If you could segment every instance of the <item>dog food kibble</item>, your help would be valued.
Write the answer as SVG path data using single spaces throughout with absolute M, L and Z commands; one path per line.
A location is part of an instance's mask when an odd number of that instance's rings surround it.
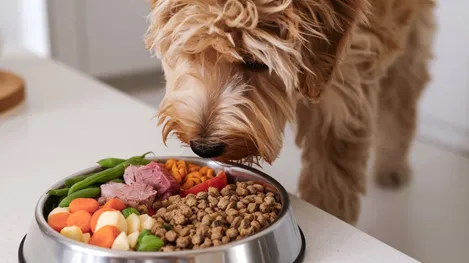
M 239 240 L 260 231 L 275 221 L 282 207 L 273 193 L 267 190 L 263 185 L 252 182 L 239 182 L 235 184 L 229 184 L 220 190 L 214 187 L 209 187 L 206 192 L 199 192 L 195 195 L 191 193 L 185 197 L 177 195 L 169 197 L 167 200 L 154 202 L 152 207 L 157 211 L 152 217 L 157 221 L 151 231 L 166 244 L 160 250 L 167 252 L 211 247 L 226 244 L 232 241 Z

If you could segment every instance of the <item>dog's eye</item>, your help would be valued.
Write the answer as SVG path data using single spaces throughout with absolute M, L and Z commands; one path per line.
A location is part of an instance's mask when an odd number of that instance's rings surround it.
M 268 66 L 262 63 L 256 61 L 252 58 L 250 57 L 246 57 L 242 59 L 244 60 L 243 67 L 246 69 L 257 71 L 263 71 L 268 69 Z

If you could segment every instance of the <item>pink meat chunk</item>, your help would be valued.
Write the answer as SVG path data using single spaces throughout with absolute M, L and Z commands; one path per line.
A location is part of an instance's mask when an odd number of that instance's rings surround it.
M 155 199 L 157 192 L 152 186 L 146 184 L 140 183 L 134 183 L 129 185 L 121 183 L 110 182 L 105 184 L 101 185 L 101 197 L 105 199 L 106 201 L 113 198 L 117 198 L 121 200 L 129 206 L 134 207 L 138 205 L 142 205 L 151 206 Z
M 145 166 L 130 166 L 126 168 L 124 175 L 124 179 L 126 184 L 132 184 L 139 183 L 149 185 L 155 188 L 158 193 L 158 198 L 164 198 L 178 193 L 180 188 L 179 184 L 171 175 L 168 170 L 162 167 L 156 162 L 152 162 Z

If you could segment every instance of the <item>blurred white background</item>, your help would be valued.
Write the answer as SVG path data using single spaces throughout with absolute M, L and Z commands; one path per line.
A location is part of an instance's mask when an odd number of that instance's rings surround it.
M 468 181 L 469 172 L 457 167 L 465 167 L 469 157 L 469 56 L 469 1 L 463 0 L 439 1 L 436 13 L 439 24 L 435 44 L 435 59 L 431 65 L 433 79 L 421 101 L 418 142 L 445 150 L 447 155 L 440 157 L 430 156 L 423 146 L 413 152 L 412 160 L 417 179 L 410 188 L 396 194 L 371 188 L 364 202 L 364 213 L 359 225 L 360 229 L 424 262 L 467 262 L 467 258 L 460 257 L 469 246 L 469 240 L 466 235 L 468 214 L 467 204 L 469 193 L 465 188 Z M 164 94 L 161 68 L 157 59 L 151 58 L 143 43 L 143 36 L 147 28 L 146 17 L 150 9 L 146 0 L 79 0 L 75 1 L 53 0 L 0 0 L 0 33 L 3 37 L 6 48 L 10 52 L 25 50 L 47 57 L 51 57 L 85 73 L 102 80 L 156 108 Z M 280 158 L 291 159 L 292 165 L 299 165 L 299 153 L 293 143 L 290 129 L 287 133 L 285 148 Z M 296 183 L 291 177 L 279 178 L 289 191 L 294 192 Z

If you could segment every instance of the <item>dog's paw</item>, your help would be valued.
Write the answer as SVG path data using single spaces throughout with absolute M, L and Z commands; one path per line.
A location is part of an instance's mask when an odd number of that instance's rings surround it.
M 378 184 L 379 185 L 384 188 L 395 189 L 397 189 L 405 186 L 409 184 L 411 177 L 411 171 L 410 166 L 406 165 L 394 170 L 383 170 L 375 173 L 375 179 Z

